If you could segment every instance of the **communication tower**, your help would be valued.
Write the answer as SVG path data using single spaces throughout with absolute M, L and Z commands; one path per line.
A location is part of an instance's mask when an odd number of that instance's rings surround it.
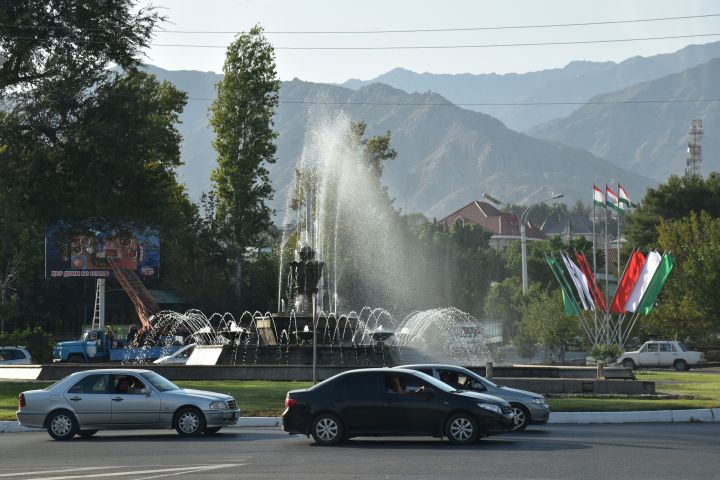
M 701 142 L 703 131 L 702 120 L 698 119 L 693 119 L 691 125 L 689 132 L 689 138 L 687 151 L 688 153 L 685 172 L 686 176 L 702 176 L 702 165 Z

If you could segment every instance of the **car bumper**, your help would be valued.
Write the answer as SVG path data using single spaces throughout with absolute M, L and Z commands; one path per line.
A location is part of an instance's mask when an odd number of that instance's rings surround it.
M 16 417 L 21 426 L 35 428 L 44 428 L 44 421 L 46 416 L 46 412 L 38 412 L 16 411 Z
M 546 404 L 532 404 L 528 406 L 530 413 L 531 419 L 531 423 L 536 425 L 545 424 L 548 422 L 551 411 L 550 405 Z
M 235 425 L 241 415 L 241 409 L 234 410 L 208 410 L 204 411 L 207 427 L 219 427 Z
M 309 431 L 309 422 L 307 416 L 301 415 L 297 412 L 286 409 L 282 417 L 282 426 L 284 431 L 290 434 L 300 434 L 307 435 Z

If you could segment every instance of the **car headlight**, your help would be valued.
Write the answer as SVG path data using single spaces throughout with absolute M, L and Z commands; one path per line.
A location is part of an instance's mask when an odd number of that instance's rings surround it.
M 532 403 L 537 404 L 543 404 L 544 402 L 544 401 L 543 397 L 533 397 L 532 399 Z
M 210 409 L 227 409 L 227 406 L 225 402 L 223 401 L 214 401 L 209 404 Z
M 477 403 L 477 406 L 484 409 L 500 414 L 502 414 L 502 411 L 500 407 L 496 405 L 488 403 Z

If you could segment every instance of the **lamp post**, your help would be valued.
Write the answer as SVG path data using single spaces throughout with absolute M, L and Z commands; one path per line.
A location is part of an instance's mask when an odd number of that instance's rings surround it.
M 523 295 L 527 295 L 528 289 L 527 259 L 526 244 L 526 227 L 527 219 L 531 210 L 535 207 L 541 204 L 551 200 L 562 198 L 564 194 L 560 193 L 558 194 L 553 194 L 549 197 L 527 207 L 522 213 L 520 217 L 520 229 L 521 251 L 522 286 L 523 290 Z M 498 205 L 507 204 L 495 198 L 488 194 L 482 194 L 485 198 Z

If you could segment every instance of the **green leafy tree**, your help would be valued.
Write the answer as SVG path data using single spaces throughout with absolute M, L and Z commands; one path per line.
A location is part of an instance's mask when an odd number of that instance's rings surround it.
M 18 87 L 37 86 L 41 81 L 61 77 L 93 77 L 113 62 L 124 69 L 132 69 L 139 65 L 141 52 L 149 43 L 154 28 L 163 18 L 152 8 L 136 9 L 134 0 L 84 0 L 80 2 L 60 2 L 48 0 L 3 1 L 0 10 L 0 55 L 6 60 L 0 66 L 0 93 Z
M 522 337 L 532 339 L 544 348 L 546 362 L 550 360 L 549 354 L 553 351 L 564 352 L 564 346 L 572 342 L 580 333 L 580 328 L 577 317 L 564 315 L 560 291 L 550 292 L 539 290 L 533 295 L 528 303 L 522 307 L 522 318 L 518 326 Z
M 636 211 L 626 216 L 626 237 L 636 246 L 648 249 L 657 247 L 658 235 L 658 227 L 662 221 L 669 221 L 679 219 L 688 215 L 693 211 L 698 212 L 705 211 L 714 217 L 720 217 L 720 174 L 712 171 L 706 179 L 699 176 L 671 176 L 666 183 L 660 185 L 656 188 L 648 190 Z
M 221 240 L 234 264 L 236 288 L 240 291 L 242 259 L 247 247 L 259 246 L 263 234 L 270 226 L 270 208 L 264 203 L 272 197 L 272 189 L 269 179 L 268 165 L 274 163 L 276 133 L 273 129 L 273 116 L 278 103 L 279 82 L 275 69 L 274 50 L 262 34 L 262 29 L 256 25 L 248 33 L 239 35 L 228 48 L 223 69 L 224 77 L 217 85 L 217 98 L 211 107 L 210 123 L 215 133 L 213 145 L 218 155 L 217 159 L 218 167 L 212 172 L 213 193 L 217 201 L 215 213 Z
M 720 219 L 712 216 L 706 212 L 699 213 L 692 213 L 687 217 L 673 221 L 661 221 L 658 227 L 660 248 L 671 252 L 676 258 L 676 263 L 658 299 L 656 307 L 648 318 L 642 318 L 640 335 L 654 335 L 698 342 L 709 341 L 720 331 L 720 299 L 717 294 L 717 288 L 720 283 Z

